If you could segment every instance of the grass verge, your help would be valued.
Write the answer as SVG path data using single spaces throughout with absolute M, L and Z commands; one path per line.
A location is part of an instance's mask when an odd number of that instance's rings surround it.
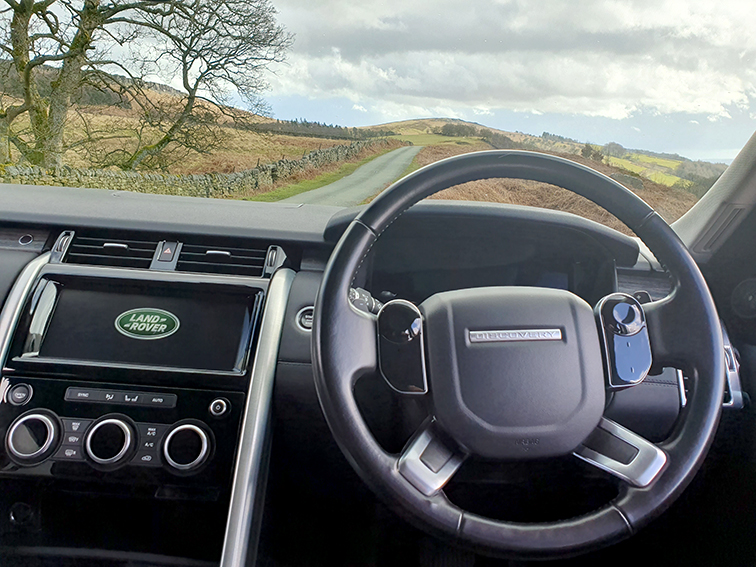
M 331 184 L 353 173 L 356 169 L 380 156 L 396 149 L 395 147 L 390 147 L 355 162 L 348 162 L 341 165 L 336 170 L 327 172 L 310 179 L 305 179 L 298 182 L 277 188 L 269 192 L 260 194 L 245 198 L 244 200 L 252 201 L 273 202 L 278 201 Z

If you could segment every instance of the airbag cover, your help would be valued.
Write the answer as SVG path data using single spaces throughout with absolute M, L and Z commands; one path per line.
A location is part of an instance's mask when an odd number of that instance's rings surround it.
M 428 368 L 436 418 L 444 429 L 466 449 L 479 456 L 500 459 L 540 458 L 567 454 L 576 448 L 595 428 L 603 413 L 605 401 L 604 373 L 598 333 L 592 308 L 578 296 L 563 290 L 526 287 L 487 287 L 439 293 L 426 300 L 420 307 L 425 319 L 428 342 Z

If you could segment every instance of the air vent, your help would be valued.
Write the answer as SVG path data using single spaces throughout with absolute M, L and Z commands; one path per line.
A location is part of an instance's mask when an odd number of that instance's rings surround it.
M 137 240 L 88 235 L 80 236 L 76 234 L 68 249 L 65 262 L 69 263 L 149 269 L 158 243 L 157 241 Z
M 208 245 L 194 245 L 185 243 L 181 249 L 177 265 L 177 271 L 213 273 L 259 277 L 263 275 L 268 253 L 268 247 L 251 248 L 241 248 L 223 247 Z

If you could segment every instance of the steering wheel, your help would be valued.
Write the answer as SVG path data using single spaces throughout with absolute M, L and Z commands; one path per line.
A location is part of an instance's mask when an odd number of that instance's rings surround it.
M 678 236 L 650 206 L 617 182 L 591 169 L 565 159 L 526 151 L 485 151 L 453 157 L 418 170 L 384 191 L 349 225 L 328 261 L 314 309 L 312 348 L 317 393 L 332 434 L 353 467 L 374 492 L 423 529 L 488 554 L 516 557 L 548 557 L 572 555 L 622 540 L 668 507 L 688 484 L 703 461 L 715 433 L 721 411 L 725 374 L 723 340 L 716 308 L 702 274 Z M 611 212 L 633 230 L 674 277 L 674 291 L 664 299 L 642 305 L 630 295 L 613 293 L 593 307 L 569 291 L 541 288 L 509 287 L 470 288 L 435 294 L 417 306 L 401 299 L 386 303 L 377 315 L 357 309 L 350 300 L 356 273 L 380 235 L 410 207 L 425 197 L 460 183 L 489 178 L 520 178 L 553 184 L 580 194 Z M 618 498 L 582 517 L 543 523 L 519 523 L 490 519 L 461 509 L 447 499 L 442 489 L 469 455 L 508 462 L 571 455 L 622 479 Z M 603 416 L 607 392 L 636 385 L 642 381 L 652 365 L 680 368 L 694 383 L 681 416 L 667 440 L 657 445 Z M 398 455 L 386 452 L 370 433 L 352 393 L 356 380 L 369 374 L 382 375 L 394 389 L 407 395 L 428 396 L 432 414 Z

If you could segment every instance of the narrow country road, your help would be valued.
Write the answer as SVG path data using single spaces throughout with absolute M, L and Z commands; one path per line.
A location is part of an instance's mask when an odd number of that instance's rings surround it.
M 397 179 L 410 164 L 417 153 L 421 150 L 423 146 L 407 146 L 395 150 L 379 157 L 358 168 L 351 174 L 331 184 L 287 198 L 278 202 L 347 206 L 353 206 L 376 194 L 387 184 Z

